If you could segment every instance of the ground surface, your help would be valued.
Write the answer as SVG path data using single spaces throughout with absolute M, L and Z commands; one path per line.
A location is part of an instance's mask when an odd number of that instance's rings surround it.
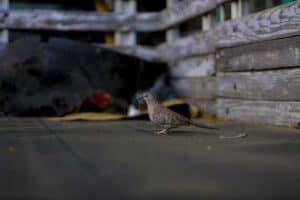
M 74 199 L 178 199 L 300 199 L 300 131 L 291 129 L 266 126 L 256 126 L 244 124 L 218 124 L 227 131 L 242 131 L 249 134 L 248 139 L 230 140 L 219 140 L 214 131 L 200 129 L 192 127 L 181 128 L 169 136 L 162 137 L 150 134 L 154 127 L 149 123 L 144 121 L 101 122 L 82 122 L 52 123 L 37 119 L 13 119 L 5 118 L 0 120 L 0 178 L 0 199 L 6 200 L 13 199 L 61 199 L 65 200 Z

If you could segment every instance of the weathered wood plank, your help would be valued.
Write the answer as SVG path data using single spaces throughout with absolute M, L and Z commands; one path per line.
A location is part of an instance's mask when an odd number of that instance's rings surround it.
M 41 10 L 17 10 L 15 11 L 10 11 L 7 17 L 0 26 L 1 28 L 22 29 L 28 29 L 51 30 L 65 31 L 72 30 L 100 30 L 104 29 L 109 30 L 113 30 L 116 24 L 115 19 L 118 15 L 110 14 L 101 14 L 94 12 L 73 12 L 63 11 Z M 125 19 L 121 14 L 120 21 Z M 110 19 L 112 23 L 107 23 Z
M 215 52 L 215 41 L 214 34 L 212 30 L 208 30 L 210 31 L 204 31 L 195 35 L 176 40 L 175 42 L 170 43 L 166 43 L 159 46 L 158 49 L 160 51 L 160 55 L 166 60 L 171 61 L 169 62 L 173 61 L 186 57 L 201 55 L 205 55 L 210 54 Z
M 139 14 L 131 13 L 121 13 L 123 12 L 101 14 L 94 12 L 66 11 L 44 10 L 30 10 L 26 9 L 20 10 L 11 10 L 6 17 L 1 15 L 2 23 L 0 24 L 0 28 L 21 29 L 51 30 L 64 31 L 76 30 L 77 31 L 111 31 L 115 30 L 124 31 L 157 31 L 166 29 L 184 21 L 208 12 L 215 8 L 215 0 L 186 0 L 160 12 L 154 13 L 143 13 Z
M 240 45 L 269 40 L 284 38 L 300 34 L 300 1 L 296 1 L 296 2 L 266 10 L 258 13 L 241 18 L 225 22 L 220 24 L 214 29 L 208 31 L 204 31 L 181 39 L 171 43 L 166 43 L 159 46 L 162 57 L 170 61 L 179 59 L 184 57 L 209 54 L 214 52 L 216 48 L 221 48 L 232 47 Z
M 70 31 L 74 30 L 79 31 L 111 31 L 115 30 L 126 31 L 132 30 L 149 31 L 158 26 L 159 16 L 155 13 L 130 14 L 122 13 L 110 13 L 102 14 L 95 12 L 73 11 L 66 11 L 44 10 L 27 10 L 15 10 L 9 11 L 9 13 L 5 20 L 0 24 L 0 28 L 21 29 L 51 30 L 64 31 Z
M 7 18 L 8 13 L 7 9 L 3 8 L 0 8 L 0 21 L 1 23 L 4 19 L 5 21 L 6 16 Z
M 300 1 L 295 1 L 295 2 L 270 9 L 260 12 L 256 14 L 247 16 L 241 19 L 238 19 L 226 22 L 216 27 L 215 32 L 215 37 L 217 38 L 216 45 L 219 48 L 223 48 L 260 41 L 282 38 L 291 36 L 296 35 L 300 33 Z
M 218 97 L 226 97 L 243 99 L 262 100 L 287 101 L 300 101 L 300 69 L 293 69 L 291 70 L 286 70 L 266 71 L 251 73 L 252 72 L 236 73 L 218 73 L 217 78 L 217 93 Z
M 188 104 L 196 106 L 200 111 L 204 113 L 209 114 L 216 116 L 217 111 L 216 108 L 216 100 L 205 100 L 194 98 L 186 98 L 184 99 Z
M 164 29 L 178 24 L 184 21 L 208 12 L 212 10 L 216 7 L 216 0 L 186 0 L 176 4 L 168 9 L 166 9 L 160 13 L 160 17 L 162 25 Z
M 218 51 L 216 55 L 216 59 L 217 67 L 218 71 L 228 72 L 247 71 L 266 69 L 285 68 L 300 66 L 300 37 L 294 37 L 290 38 L 275 40 L 268 41 L 231 48 L 222 49 Z
M 183 59 L 181 59 L 176 62 L 175 62 L 169 67 L 171 75 L 174 77 L 179 77 L 177 78 L 184 77 L 199 77 L 210 76 L 214 74 L 215 74 L 215 55 L 213 54 L 209 54 L 211 55 L 203 56 L 191 57 Z
M 272 124 L 279 125 L 294 127 L 298 127 L 299 129 L 300 123 L 300 102 L 283 102 L 261 101 L 248 101 L 244 100 L 222 99 L 217 99 L 217 116 L 223 118 L 242 121 L 255 122 Z
M 6 12 L 9 8 L 9 0 L 0 0 L 0 19 L 1 21 L 2 17 L 5 17 L 6 16 Z M 9 41 L 9 31 L 6 29 L 0 31 L 0 42 L 4 43 L 8 43 Z
M 135 45 L 137 40 L 137 36 L 135 32 L 131 31 L 123 32 L 118 32 L 118 31 L 114 33 L 114 42 L 116 45 L 131 46 Z M 115 0 L 115 12 L 118 13 L 124 13 L 134 15 L 136 14 L 137 4 L 138 3 L 134 0 L 129 0 L 125 1 L 121 0 Z
M 232 0 L 217 0 L 217 4 L 221 4 L 227 2 Z
M 147 47 L 138 45 L 130 46 L 112 46 L 100 44 L 98 44 L 96 45 L 102 47 L 100 48 L 105 48 L 114 50 L 115 51 L 126 55 L 131 56 L 144 60 L 152 62 L 163 63 L 165 62 L 161 57 L 156 48 Z
M 0 42 L 0 55 L 4 49 L 5 49 L 7 44 L 2 42 Z
M 175 92 L 179 97 L 186 98 L 195 98 L 199 100 L 208 100 L 215 99 L 216 95 L 216 77 L 204 77 L 200 78 L 193 78 L 177 79 L 173 79 L 171 82 L 172 87 L 173 87 Z

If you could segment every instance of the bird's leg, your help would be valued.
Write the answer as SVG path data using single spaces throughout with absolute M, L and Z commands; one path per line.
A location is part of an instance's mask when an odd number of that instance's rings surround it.
M 169 131 L 169 129 L 165 128 L 161 130 L 156 132 L 155 133 L 159 135 L 167 135 Z

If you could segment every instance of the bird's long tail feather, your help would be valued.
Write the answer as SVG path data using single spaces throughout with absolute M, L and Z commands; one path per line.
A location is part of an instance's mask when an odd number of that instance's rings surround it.
M 238 133 L 230 132 L 230 134 L 236 134 L 234 135 L 227 135 L 229 136 L 221 135 L 218 137 L 221 139 L 234 139 L 245 138 L 249 136 L 245 133 Z M 215 127 L 209 126 L 202 124 L 192 121 L 190 121 L 190 124 L 200 128 L 202 128 L 214 130 L 221 131 L 219 128 Z M 223 134 L 224 132 L 229 134 L 228 131 L 222 131 Z
M 202 128 L 216 130 L 220 129 L 218 128 L 206 125 L 192 121 L 190 121 L 190 124 L 197 127 Z

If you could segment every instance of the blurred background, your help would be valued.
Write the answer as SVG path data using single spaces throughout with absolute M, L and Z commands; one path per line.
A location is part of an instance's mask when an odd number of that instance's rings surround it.
M 218 0 L 214 1 L 170 0 L 153 1 L 149 0 L 87 0 L 83 1 L 51 0 L 0 0 L 0 7 L 0 90 L 0 114 L 4 116 L 60 116 L 83 112 L 105 112 L 122 114 L 132 116 L 139 113 L 135 100 L 137 96 L 146 91 L 153 92 L 160 100 L 168 100 L 178 98 L 183 99 L 182 103 L 188 103 L 193 111 L 192 116 L 209 116 L 214 117 L 218 114 L 216 106 L 217 94 L 216 86 L 218 62 L 215 57 L 217 53 L 214 40 L 230 34 L 231 29 L 222 28 L 224 24 L 231 24 L 231 21 L 245 17 L 293 2 L 293 0 Z M 223 29 L 219 35 L 214 35 L 214 30 Z M 232 40 L 244 40 L 233 35 Z M 233 33 L 237 27 L 232 27 Z

